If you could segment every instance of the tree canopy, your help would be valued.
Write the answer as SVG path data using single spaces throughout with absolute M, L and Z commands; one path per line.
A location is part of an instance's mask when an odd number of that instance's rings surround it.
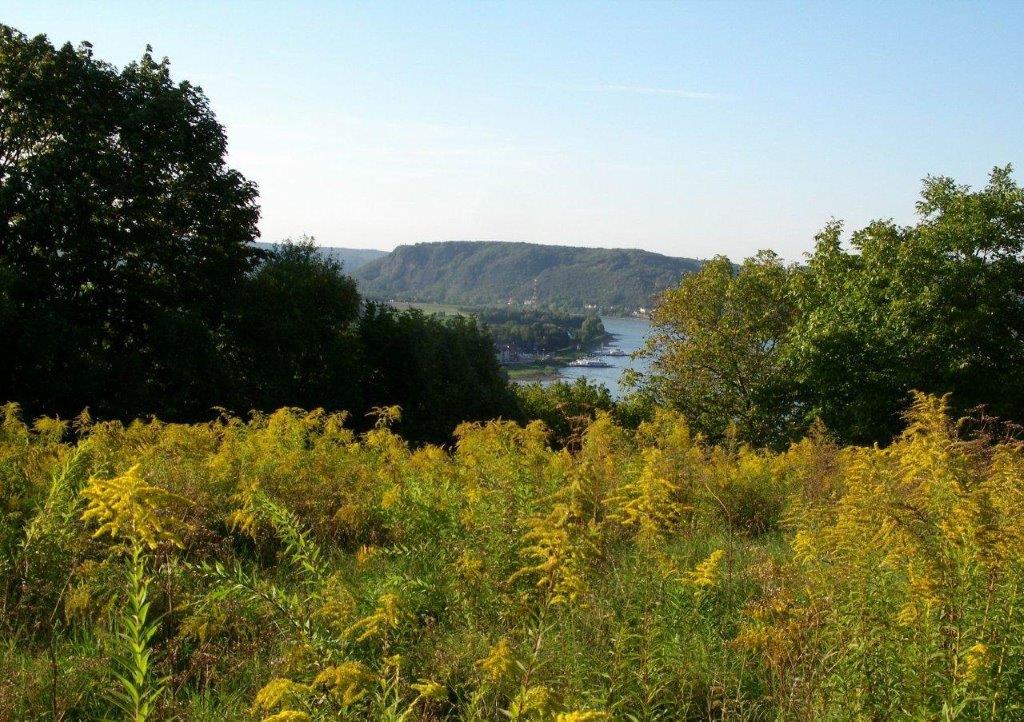
M 221 407 L 240 413 L 291 406 L 350 411 L 356 426 L 372 423 L 364 416 L 374 406 L 401 405 L 406 413 L 397 428 L 414 440 L 446 441 L 461 421 L 515 416 L 514 399 L 496 361 L 489 335 L 471 320 L 444 321 L 363 304 L 353 280 L 307 239 L 266 250 L 254 246 L 259 215 L 256 186 L 226 164 L 227 139 L 202 90 L 186 82 L 172 81 L 168 60 L 156 61 L 148 49 L 140 60 L 120 70 L 93 57 L 91 45 L 53 47 L 43 35 L 32 38 L 0 25 L 0 338 L 0 398 L 19 402 L 27 413 L 75 416 L 88 406 L 96 418 L 130 419 L 155 414 L 174 422 L 211 419 Z
M 652 372 L 638 384 L 660 402 L 677 407 L 706 435 L 719 439 L 732 424 L 743 439 L 756 443 L 783 444 L 818 418 L 842 440 L 858 443 L 889 440 L 899 428 L 913 390 L 950 395 L 957 414 L 983 405 L 987 413 L 1018 422 L 1024 421 L 1024 380 L 1018 372 L 1024 357 L 1024 190 L 1013 180 L 1011 167 L 993 169 L 986 187 L 976 192 L 945 177 L 926 178 L 915 225 L 901 226 L 887 220 L 872 222 L 842 243 L 842 224 L 833 221 L 817 237 L 816 246 L 804 264 L 785 266 L 774 254 L 763 253 L 735 268 L 725 258 L 718 258 L 665 294 L 652 319 L 655 330 L 645 352 L 653 358 Z
M 975 191 L 944 177 L 927 178 L 917 209 L 921 220 L 913 226 L 898 226 L 890 221 L 877 221 L 852 234 L 848 250 L 840 242 L 840 224 L 831 224 L 821 233 L 805 268 L 793 277 L 800 310 L 788 352 L 795 379 L 803 389 L 809 412 L 819 415 L 839 436 L 859 443 L 890 438 L 900 427 L 911 389 L 950 394 L 958 414 L 981 404 L 992 414 L 1019 421 L 1024 420 L 1024 381 L 1019 372 L 1024 356 L 1024 264 L 1021 254 L 1024 237 L 1024 192 L 1013 179 L 1010 167 L 994 169 L 985 188 Z
M 788 283 L 790 271 L 775 254 L 764 252 L 735 268 L 726 257 L 717 257 L 665 294 L 651 316 L 653 331 L 643 352 L 653 358 L 651 372 L 640 381 L 656 403 L 680 409 L 693 425 L 712 438 L 721 439 L 733 426 L 743 438 L 762 444 L 786 434 L 790 415 L 783 398 L 788 384 L 788 370 L 784 360 L 783 343 L 794 323 L 795 309 Z
M 171 80 L 168 61 L 157 62 L 149 52 L 122 71 L 94 58 L 90 46 L 53 48 L 42 35 L 31 39 L 8 27 L 0 27 L 0 262 L 3 278 L 5 351 L 0 378 L 8 398 L 15 392 L 29 407 L 67 410 L 91 405 L 98 411 L 137 415 L 161 408 L 174 419 L 197 412 L 225 377 L 217 359 L 224 339 L 226 317 L 242 280 L 255 264 L 256 254 L 246 243 L 256 235 L 256 186 L 225 165 L 226 137 L 200 88 Z

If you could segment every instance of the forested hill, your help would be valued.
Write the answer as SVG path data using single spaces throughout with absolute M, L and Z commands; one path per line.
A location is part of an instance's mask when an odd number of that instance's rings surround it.
M 344 272 L 350 273 L 372 261 L 388 254 L 386 251 L 371 249 L 359 249 L 324 246 L 320 246 L 319 250 L 322 255 L 342 263 Z M 275 244 L 263 242 L 255 242 L 256 246 L 265 250 L 272 250 Z
M 522 243 L 451 241 L 400 246 L 388 255 L 366 264 L 355 272 L 361 291 L 370 297 L 411 301 L 488 306 L 511 303 L 520 304 L 535 299 L 538 304 L 578 310 L 593 304 L 602 310 L 630 310 L 651 306 L 656 295 L 679 281 L 682 276 L 699 268 L 701 262 L 694 259 L 670 257 L 642 250 L 583 248 Z

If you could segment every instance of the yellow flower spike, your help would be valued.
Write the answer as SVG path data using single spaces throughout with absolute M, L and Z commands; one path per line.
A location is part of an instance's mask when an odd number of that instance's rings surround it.
M 443 700 L 447 698 L 446 688 L 442 685 L 432 680 L 421 680 L 420 682 L 410 685 L 412 689 L 416 690 L 419 694 L 420 699 Z
M 989 649 L 987 645 L 983 643 L 977 643 L 965 652 L 965 664 L 964 679 L 967 681 L 976 681 L 981 677 L 989 658 Z
M 386 510 L 395 506 L 400 501 L 400 490 L 396 487 L 390 487 L 382 493 L 380 504 L 382 509 Z
M 808 564 L 814 561 L 816 554 L 813 538 L 806 530 L 801 529 L 797 531 L 793 539 L 792 544 L 795 559 L 800 562 Z
M 375 418 L 375 428 L 379 429 L 388 428 L 395 423 L 401 420 L 401 408 L 396 405 L 391 406 L 383 406 L 373 407 L 367 416 Z
M 357 661 L 347 661 L 339 665 L 328 667 L 321 671 L 314 680 L 313 685 L 320 688 L 327 688 L 340 697 L 342 705 L 347 707 L 355 703 L 365 695 L 367 686 L 376 677 L 366 666 Z
M 510 710 L 509 710 L 513 719 L 517 719 L 532 712 L 537 712 L 542 711 L 548 707 L 551 697 L 550 689 L 545 686 L 537 685 L 521 692 L 512 703 Z
M 285 678 L 274 678 L 258 691 L 253 700 L 252 707 L 254 712 L 268 713 L 278 706 L 285 704 L 292 704 L 302 699 L 309 691 L 309 687 Z
M 556 714 L 555 722 L 596 722 L 599 720 L 605 720 L 610 719 L 610 715 L 606 712 L 592 711 L 574 711 Z
M 357 621 L 346 630 L 346 636 L 350 636 L 362 630 L 361 634 L 356 638 L 356 642 L 361 642 L 384 633 L 389 630 L 398 628 L 401 618 L 398 596 L 389 592 L 380 596 L 378 604 L 373 613 Z
M 377 553 L 378 549 L 372 545 L 361 545 L 357 551 L 355 556 L 358 567 L 365 567 Z
M 500 681 L 512 667 L 514 659 L 508 640 L 506 638 L 502 638 L 494 645 L 490 649 L 487 657 L 477 663 L 483 669 L 492 683 Z
M 92 477 L 81 493 L 89 502 L 81 517 L 84 522 L 92 521 L 99 525 L 94 537 L 105 535 L 155 548 L 161 543 L 167 542 L 180 546 L 180 540 L 162 519 L 169 517 L 168 507 L 178 503 L 188 503 L 184 499 L 161 488 L 147 483 L 140 475 L 140 465 L 136 464 L 122 475 L 109 479 Z
M 455 566 L 461 576 L 467 580 L 474 580 L 479 578 L 484 567 L 484 560 L 478 555 L 469 551 L 464 551 L 456 561 Z
M 535 576 L 535 588 L 550 590 L 552 604 L 562 604 L 573 601 L 587 590 L 584 574 L 586 561 L 580 541 L 570 531 L 573 513 L 568 504 L 558 503 L 547 515 L 536 517 L 531 521 L 531 529 L 522 537 L 528 542 L 534 542 L 521 551 L 523 555 L 534 560 L 535 564 L 522 567 L 509 578 L 510 582 L 522 577 Z
M 724 550 L 716 550 L 709 555 L 706 559 L 697 565 L 690 575 L 689 580 L 691 583 L 698 587 L 698 593 L 714 587 L 719 583 L 720 577 L 720 567 L 725 554 Z

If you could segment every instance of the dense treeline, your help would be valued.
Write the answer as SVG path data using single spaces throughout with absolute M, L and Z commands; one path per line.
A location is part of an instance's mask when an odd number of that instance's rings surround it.
M 552 310 L 541 310 L 510 308 L 473 308 L 468 311 L 486 325 L 497 345 L 513 344 L 525 351 L 546 353 L 573 347 L 588 348 L 604 340 L 607 335 L 600 317 L 593 314 L 581 315 Z
M 736 266 L 718 257 L 665 295 L 652 317 L 655 331 L 645 352 L 654 359 L 651 374 L 634 382 L 654 403 L 677 407 L 701 432 L 716 440 L 732 434 L 752 443 L 784 446 L 819 420 L 841 441 L 852 443 L 888 442 L 898 430 L 913 389 L 950 395 L 957 414 L 981 405 L 992 415 L 1024 424 L 1024 217 L 1024 190 L 1013 180 L 1011 167 L 993 169 L 986 187 L 974 191 L 945 177 L 927 178 L 918 208 L 919 222 L 907 227 L 879 220 L 852 234 L 848 245 L 842 242 L 839 222 L 824 228 L 804 263 L 788 265 L 767 251 Z
M 470 317 L 440 317 L 412 309 L 399 311 L 387 305 L 362 303 L 351 278 L 342 274 L 340 266 L 308 243 L 280 245 L 264 260 L 252 278 L 248 311 L 239 317 L 238 349 L 245 364 L 237 379 L 233 408 L 268 410 L 289 406 L 345 410 L 355 415 L 358 427 L 367 428 L 366 412 L 381 406 L 400 404 L 405 412 L 398 428 L 410 441 L 448 442 L 455 427 L 463 421 L 518 416 L 515 399 L 496 361 L 490 336 Z
M 66 423 L 43 419 L 28 427 L 9 406 L 0 425 L 0 630 L 0 719 L 372 720 L 827 719 L 1012 719 L 1024 704 L 1024 615 L 1018 598 L 1024 579 L 1024 534 L 1019 507 L 1024 490 L 1024 447 L 988 437 L 959 439 L 942 400 L 920 396 L 904 433 L 889 448 L 840 447 L 817 435 L 777 454 L 733 443 L 711 447 L 692 434 L 678 413 L 662 410 L 632 433 L 603 414 L 582 430 L 573 451 L 552 451 L 541 423 L 462 425 L 455 449 L 412 448 L 386 428 L 397 412 L 382 409 L 378 428 L 357 437 L 338 416 L 285 410 L 247 422 L 228 417 L 202 426 L 75 421 L 73 443 Z
M 446 441 L 459 421 L 515 415 L 514 399 L 495 361 L 489 337 L 471 321 L 435 319 L 413 311 L 400 312 L 362 303 L 354 282 L 307 243 L 285 244 L 272 253 L 252 246 L 258 215 L 255 186 L 225 165 L 226 139 L 200 88 L 172 81 L 168 61 L 158 62 L 149 54 L 121 71 L 94 58 L 88 45 L 55 49 L 42 37 L 30 38 L 0 26 L 0 328 L 5 353 L 0 354 L 0 398 L 19 401 L 28 413 L 72 417 L 88 406 L 96 417 L 130 419 L 155 414 L 176 422 L 214 418 L 218 407 L 240 412 L 298 406 L 348 410 L 359 425 L 374 406 L 401 404 L 406 412 L 401 430 L 415 440 Z M 439 413 L 433 407 L 443 397 L 446 411 Z

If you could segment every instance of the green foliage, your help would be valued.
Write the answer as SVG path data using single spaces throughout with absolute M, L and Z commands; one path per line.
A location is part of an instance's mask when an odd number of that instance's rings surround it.
M 818 418 L 840 439 L 852 443 L 887 442 L 897 433 L 914 389 L 951 396 L 951 404 L 958 414 L 983 404 L 989 413 L 1019 423 L 1024 421 L 1024 380 L 1016 370 L 1024 360 L 1024 193 L 1007 167 L 993 169 L 987 187 L 975 192 L 944 177 L 925 180 L 917 225 L 903 227 L 879 220 L 852 234 L 847 250 L 841 240 L 841 224 L 832 223 L 822 231 L 805 265 L 784 267 L 774 255 L 763 253 L 736 268 L 719 258 L 666 294 L 653 316 L 655 331 L 645 352 L 653 358 L 652 373 L 638 383 L 649 397 L 682 410 L 694 427 L 714 439 L 723 439 L 731 425 L 740 439 L 779 447 Z
M 407 439 L 443 443 L 450 441 L 452 432 L 461 422 L 480 421 L 500 417 L 515 418 L 517 414 L 514 395 L 499 366 L 489 334 L 471 316 L 440 317 L 412 309 L 399 311 L 388 306 L 370 303 L 359 320 L 357 330 L 363 361 L 362 408 L 369 409 L 397 404 L 402 406 L 402 420 L 396 427 Z
M 145 567 L 145 556 L 141 545 L 137 544 L 132 547 L 127 574 L 127 596 L 126 603 L 116 622 L 119 654 L 114 660 L 116 667 L 113 673 L 120 687 L 111 692 L 111 701 L 127 722 L 144 722 L 152 717 L 169 678 L 152 679 L 151 643 L 158 630 L 157 625 L 150 620 L 149 584 Z
M 578 346 L 586 348 L 604 340 L 606 332 L 600 318 L 592 314 L 586 316 L 550 310 L 537 310 L 513 308 L 467 308 L 466 312 L 474 316 L 487 327 L 497 345 L 514 344 L 521 350 L 533 353 L 546 353 Z
M 794 323 L 796 311 L 789 280 L 793 270 L 786 267 L 776 255 L 764 252 L 736 268 L 725 258 L 718 257 L 665 293 L 652 316 L 652 332 L 642 353 L 654 359 L 648 376 L 634 379 L 655 402 L 679 409 L 696 428 L 713 440 L 723 440 L 729 432 L 757 444 L 782 444 L 791 436 L 791 399 L 786 390 L 790 372 L 784 361 L 783 346 Z
M 186 418 L 207 408 L 218 387 L 231 378 L 219 355 L 230 310 L 256 254 L 246 243 L 257 233 L 256 187 L 225 165 L 226 137 L 200 89 L 186 82 L 172 82 L 169 63 L 149 54 L 120 70 L 94 58 L 90 45 L 52 47 L 43 35 L 32 38 L 0 25 L 0 216 L 0 305 L 5 351 L 0 360 L 0 398 L 18 398 L 28 410 L 72 414 L 89 405 L 102 415 L 133 417 L 159 410 L 173 418 Z
M 587 347 L 596 343 L 604 339 L 606 332 L 600 317 L 594 314 L 590 314 L 584 318 L 583 323 L 581 324 L 577 338 L 578 343 L 583 347 Z
M 358 269 L 356 275 L 363 293 L 373 298 L 429 302 L 484 307 L 499 307 L 510 303 L 521 306 L 528 302 L 576 312 L 595 307 L 603 313 L 616 312 L 629 313 L 641 307 L 650 308 L 657 293 L 677 283 L 680 277 L 699 268 L 700 262 L 692 259 L 674 258 L 639 250 L 579 248 L 521 243 L 475 242 L 458 241 L 400 246 L 391 253 Z
M 583 431 L 595 418 L 599 411 L 609 412 L 615 407 L 608 390 L 604 385 L 593 384 L 582 377 L 573 382 L 559 381 L 546 386 L 539 384 L 516 385 L 516 394 L 524 417 L 542 421 L 551 432 L 553 444 L 562 447 L 579 441 Z
M 361 408 L 361 388 L 354 380 L 362 373 L 362 360 L 356 328 L 361 302 L 354 281 L 343 274 L 340 264 L 321 254 L 311 239 L 305 238 L 296 243 L 287 242 L 273 246 L 245 286 L 244 299 L 237 323 L 235 352 L 241 362 L 237 377 L 238 399 L 226 397 L 220 403 L 243 409 L 272 410 L 286 405 L 356 410 Z
M 832 224 L 821 233 L 804 272 L 795 278 L 800 310 L 788 353 L 795 380 L 800 383 L 808 412 L 821 417 L 829 428 L 841 438 L 859 442 L 888 439 L 898 431 L 913 388 L 939 394 L 951 392 L 951 403 L 959 413 L 983 403 L 992 415 L 1024 422 L 1024 379 L 1015 371 L 1024 359 L 1024 193 L 1007 167 L 993 169 L 986 187 L 975 192 L 946 178 L 927 178 L 917 209 L 921 220 L 914 226 L 901 227 L 887 221 L 875 222 L 852 234 L 849 252 L 840 245 L 840 225 Z

